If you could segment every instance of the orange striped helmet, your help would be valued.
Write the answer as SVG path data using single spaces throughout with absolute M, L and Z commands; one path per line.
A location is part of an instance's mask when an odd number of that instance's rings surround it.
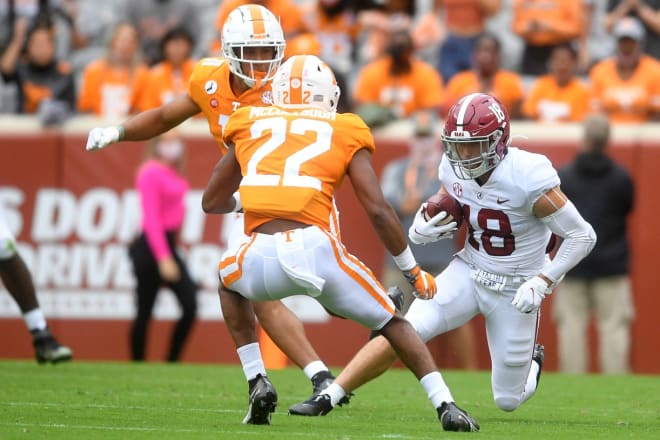
M 270 81 L 277 70 L 284 56 L 285 41 L 282 28 L 277 18 L 267 9 L 260 5 L 249 4 L 238 7 L 230 12 L 222 28 L 222 52 L 229 65 L 231 72 L 239 77 L 250 87 Z M 267 60 L 260 57 L 249 57 L 246 48 L 265 48 L 272 49 L 272 55 Z
M 275 105 L 283 107 L 312 107 L 327 111 L 336 111 L 340 93 L 334 74 L 330 67 L 316 56 L 310 55 L 297 55 L 289 58 L 278 70 L 273 80 L 272 86 L 273 100 Z

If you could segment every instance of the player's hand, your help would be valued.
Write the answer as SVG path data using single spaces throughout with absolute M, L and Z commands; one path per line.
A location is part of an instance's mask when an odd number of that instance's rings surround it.
M 176 283 L 180 278 L 180 271 L 178 266 L 176 262 L 173 257 L 168 257 L 158 262 L 158 268 L 161 278 L 167 282 Z
M 513 300 L 512 301 L 512 305 L 518 309 L 522 313 L 534 313 L 540 306 L 542 301 L 545 297 L 548 286 L 547 282 L 538 276 L 536 276 L 526 281 L 519 287 Z
M 86 145 L 86 150 L 91 151 L 100 149 L 117 142 L 120 140 L 120 131 L 118 127 L 106 127 L 104 128 L 93 128 L 89 133 Z
M 415 267 L 408 271 L 403 272 L 407 280 L 414 288 L 413 294 L 417 298 L 423 299 L 425 300 L 433 298 L 437 291 L 435 279 L 432 275 L 424 271 L 417 264 Z
M 413 243 L 423 245 L 443 239 L 453 237 L 453 232 L 457 230 L 457 222 L 453 221 L 445 224 L 440 224 L 449 214 L 443 210 L 427 221 L 425 219 L 423 213 L 427 203 L 423 203 L 415 215 L 414 221 L 410 227 L 408 233 L 409 238 Z

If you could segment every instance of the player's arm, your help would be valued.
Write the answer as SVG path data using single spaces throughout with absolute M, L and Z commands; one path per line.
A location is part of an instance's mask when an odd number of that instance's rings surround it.
M 364 208 L 372 224 L 386 248 L 393 256 L 395 262 L 415 289 L 417 297 L 427 299 L 432 298 L 436 291 L 435 281 L 433 277 L 420 269 L 408 245 L 399 220 L 394 210 L 384 197 L 379 182 L 372 165 L 370 152 L 363 148 L 354 154 L 348 168 L 347 173 L 351 180 L 354 191 L 359 201 Z
M 596 235 L 592 227 L 580 214 L 574 205 L 557 186 L 549 190 L 540 197 L 533 206 L 533 214 L 549 227 L 552 232 L 563 239 L 554 258 L 544 265 L 540 274 L 524 282 L 517 291 L 512 303 L 517 308 L 524 313 L 536 312 L 545 296 L 556 283 L 562 279 L 565 274 L 582 260 L 594 247 L 596 240 Z
M 593 249 L 596 242 L 596 235 L 591 225 L 585 221 L 574 205 L 557 186 L 548 191 L 538 199 L 533 208 L 534 215 L 547 225 L 552 232 L 563 239 L 562 243 L 558 249 L 554 259 L 544 267 L 540 276 L 545 279 L 549 286 L 558 281 Z
M 237 191 L 242 178 L 240 167 L 236 159 L 233 146 L 229 146 L 226 154 L 218 162 L 215 166 L 203 195 L 202 202 L 202 207 L 205 213 L 225 213 L 237 211 L 241 209 L 240 202 Z
M 189 118 L 198 114 L 201 110 L 188 94 L 178 97 L 159 107 L 142 112 L 130 118 L 118 126 L 99 128 L 93 128 L 89 134 L 86 146 L 87 151 L 100 149 L 117 142 L 125 140 L 132 141 L 147 140 L 163 133 L 177 126 Z

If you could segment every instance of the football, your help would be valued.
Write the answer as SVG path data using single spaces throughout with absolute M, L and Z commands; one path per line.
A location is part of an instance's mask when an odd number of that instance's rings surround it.
M 444 194 L 440 195 L 436 193 L 426 200 L 427 205 L 423 212 L 424 217 L 427 221 L 442 211 L 446 211 L 448 215 L 440 224 L 445 224 L 453 221 L 457 221 L 457 227 L 461 226 L 463 219 L 463 211 L 461 205 L 455 198 L 448 194 Z

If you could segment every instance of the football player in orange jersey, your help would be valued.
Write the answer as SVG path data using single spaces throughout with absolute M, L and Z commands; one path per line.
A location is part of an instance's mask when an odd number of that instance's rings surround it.
M 457 431 L 477 431 L 478 424 L 456 405 L 426 346 L 412 327 L 396 309 L 384 289 L 364 263 L 349 253 L 331 227 L 329 218 L 334 206 L 334 192 L 346 175 L 350 178 L 355 193 L 388 251 L 413 287 L 417 298 L 430 299 L 436 294 L 435 278 L 420 269 L 409 247 L 396 213 L 383 196 L 370 158 L 375 148 L 373 138 L 366 124 L 355 114 L 335 112 L 340 93 L 331 69 L 315 55 L 300 55 L 289 58 L 277 72 L 272 84 L 274 107 L 244 107 L 236 111 L 227 123 L 223 138 L 229 150 L 215 167 L 203 196 L 202 205 L 206 213 L 224 213 L 234 211 L 239 201 L 245 213 L 245 231 L 250 238 L 237 247 L 226 251 L 219 266 L 222 284 L 221 297 L 224 314 L 242 316 L 243 334 L 251 334 L 252 342 L 256 341 L 255 323 L 252 317 L 252 304 L 279 299 L 292 295 L 309 295 L 338 316 L 346 317 L 381 333 L 392 345 L 406 366 L 414 373 L 438 411 L 445 429 Z M 244 422 L 267 424 L 277 402 L 277 393 L 263 370 L 251 392 L 248 413 Z M 334 383 L 323 393 L 312 399 L 327 412 L 340 401 L 331 390 L 343 391 Z M 289 408 L 289 413 L 306 415 L 296 407 Z
M 137 114 L 118 126 L 91 129 L 85 149 L 96 150 L 117 142 L 145 140 L 161 134 L 202 112 L 208 120 L 209 129 L 223 155 L 226 151 L 222 139 L 223 129 L 230 115 L 238 108 L 246 105 L 263 106 L 271 104 L 270 80 L 281 63 L 284 54 L 285 42 L 282 29 L 277 18 L 264 7 L 256 5 L 243 5 L 231 12 L 223 28 L 222 37 L 224 59 L 206 58 L 199 61 L 190 77 L 188 94 L 177 98 L 159 107 Z M 300 367 L 312 382 L 316 394 L 332 382 L 333 376 L 313 348 L 308 340 L 301 322 L 290 310 L 279 301 L 255 304 L 254 309 L 262 327 L 289 358 Z M 253 359 L 260 358 L 257 344 L 238 351 L 248 382 L 257 375 L 252 373 Z M 242 215 L 225 216 L 224 222 L 234 221 L 237 226 L 228 244 L 232 246 L 232 240 L 242 241 L 244 237 Z M 233 336 L 241 323 L 226 317 L 225 322 Z

